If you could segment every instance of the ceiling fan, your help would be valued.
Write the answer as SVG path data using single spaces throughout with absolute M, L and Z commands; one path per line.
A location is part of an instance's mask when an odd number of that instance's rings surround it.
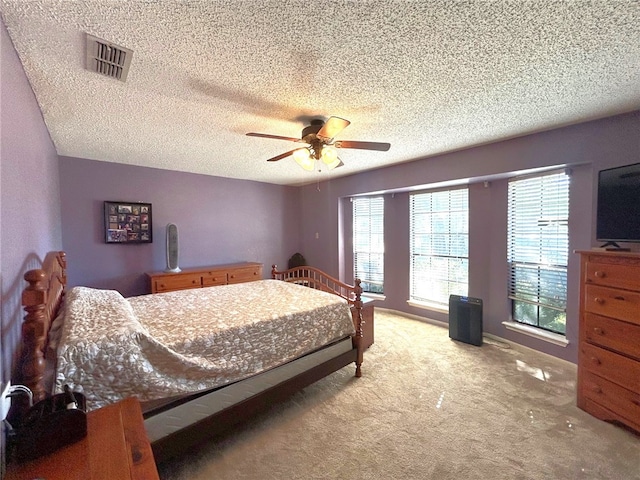
M 342 140 L 334 141 L 335 137 L 351 123 L 347 120 L 332 115 L 326 122 L 321 119 L 311 120 L 310 125 L 303 128 L 301 138 L 297 138 L 251 132 L 245 135 L 250 136 L 277 139 L 309 144 L 309 146 L 297 148 L 269 159 L 266 161 L 277 161 L 292 155 L 296 161 L 304 170 L 312 171 L 316 160 L 320 160 L 331 170 L 344 164 L 338 157 L 337 148 L 358 149 L 380 151 L 389 151 L 390 143 Z

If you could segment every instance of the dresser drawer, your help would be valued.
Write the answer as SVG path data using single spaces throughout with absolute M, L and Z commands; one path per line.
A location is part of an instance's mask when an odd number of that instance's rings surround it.
M 637 325 L 589 313 L 584 313 L 583 326 L 585 337 L 588 342 L 597 345 L 634 357 L 640 360 L 640 325 Z
M 631 421 L 637 421 L 640 417 L 640 393 L 634 392 L 619 386 L 590 372 L 585 372 L 582 385 L 582 395 L 587 398 Z
M 636 392 L 640 392 L 640 362 L 595 346 L 585 342 L 580 343 L 580 360 L 579 369 L 593 373 L 629 390 Z
M 585 283 L 626 289 L 627 290 L 635 290 L 640 291 L 640 265 L 633 265 L 611 264 L 592 262 L 586 264 Z
M 226 271 L 212 271 L 206 272 L 202 275 L 202 286 L 209 286 L 226 285 L 228 280 L 228 275 Z
M 640 325 L 640 293 L 621 290 L 593 285 L 585 285 L 584 308 L 585 311 L 623 320 Z
M 197 274 L 195 275 L 188 275 L 176 274 L 176 275 L 160 277 L 154 279 L 155 287 L 155 292 L 164 292 L 168 291 L 193 288 L 197 288 L 201 286 L 201 276 Z
M 259 267 L 248 267 L 244 268 L 240 268 L 236 269 L 229 273 L 228 278 L 228 284 L 238 283 L 242 283 L 262 279 L 262 269 Z

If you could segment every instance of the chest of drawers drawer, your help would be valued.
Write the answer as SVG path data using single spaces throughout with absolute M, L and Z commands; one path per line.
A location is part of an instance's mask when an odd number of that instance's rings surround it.
M 205 287 L 209 286 L 226 285 L 228 280 L 227 272 L 215 271 L 211 271 L 209 272 L 205 272 L 202 276 L 202 286 Z
M 635 265 L 613 264 L 597 262 L 590 262 L 586 265 L 584 281 L 588 284 L 596 284 L 609 287 L 640 291 L 640 265 Z
M 609 317 L 616 318 L 640 325 L 640 292 L 635 292 L 594 285 L 585 285 L 584 307 L 584 311 L 598 314 Z
M 582 387 L 582 394 L 587 398 L 612 411 L 618 412 L 624 418 L 632 422 L 640 418 L 640 393 L 629 390 L 587 371 L 584 373 Z
M 240 268 L 233 271 L 229 273 L 228 279 L 228 283 L 232 284 L 235 283 L 242 283 L 262 279 L 262 273 L 260 268 L 252 267 L 248 267 L 246 268 Z
M 606 379 L 622 387 L 635 392 L 640 392 L 640 362 L 627 357 L 584 342 L 580 346 L 581 359 L 580 360 L 579 368 L 590 372 Z
M 609 349 L 635 358 L 640 360 L 640 325 L 639 325 L 597 315 L 588 312 L 584 314 L 583 324 L 584 334 L 586 339 L 589 343 Z
M 156 278 L 154 279 L 155 291 L 159 293 L 164 292 L 184 289 L 197 288 L 201 287 L 201 279 L 200 275 L 177 275 L 173 276 L 167 276 Z

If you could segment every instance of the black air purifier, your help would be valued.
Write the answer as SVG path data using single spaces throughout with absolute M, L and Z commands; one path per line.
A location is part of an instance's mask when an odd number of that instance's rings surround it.
M 482 299 L 454 295 L 450 295 L 449 300 L 449 335 L 451 339 L 460 341 L 478 346 L 482 345 Z

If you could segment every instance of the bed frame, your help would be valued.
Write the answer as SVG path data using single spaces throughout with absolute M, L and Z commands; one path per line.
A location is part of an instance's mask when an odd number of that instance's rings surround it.
M 337 280 L 312 267 L 297 267 L 280 272 L 272 265 L 272 278 L 303 285 L 339 295 L 347 300 L 351 306 L 355 329 L 351 349 L 304 371 L 180 430 L 151 443 L 155 459 L 159 462 L 183 452 L 193 445 L 231 431 L 238 424 L 250 417 L 291 396 L 303 388 L 352 363 L 356 365 L 355 377 L 360 377 L 364 351 L 361 289 L 359 279 L 351 286 Z M 52 379 L 45 379 L 48 334 L 52 323 L 63 304 L 66 284 L 66 256 L 64 252 L 51 252 L 46 256 L 41 269 L 30 270 L 23 276 L 28 284 L 22 293 L 22 302 L 25 312 L 24 322 L 22 328 L 22 343 L 13 383 L 24 385 L 32 390 L 34 403 L 49 395 L 46 386 Z M 154 405 L 152 401 L 147 408 L 143 405 L 145 420 L 176 405 L 184 404 L 188 399 L 179 399 L 169 405 Z M 17 402 L 12 408 L 12 415 L 19 416 L 24 413 L 25 405 Z
M 361 287 L 361 283 L 360 279 L 355 279 L 355 286 L 348 285 L 328 275 L 322 271 L 316 268 L 307 266 L 298 266 L 282 271 L 277 271 L 277 264 L 272 265 L 272 278 L 292 283 L 300 284 L 312 288 L 335 294 L 347 300 L 352 307 L 352 313 L 354 324 L 356 331 L 354 338 L 354 347 L 357 351 L 356 370 L 355 377 L 361 377 L 361 367 L 364 349 L 363 332 L 364 321 L 362 315 L 363 303 L 361 297 L 363 291 Z

